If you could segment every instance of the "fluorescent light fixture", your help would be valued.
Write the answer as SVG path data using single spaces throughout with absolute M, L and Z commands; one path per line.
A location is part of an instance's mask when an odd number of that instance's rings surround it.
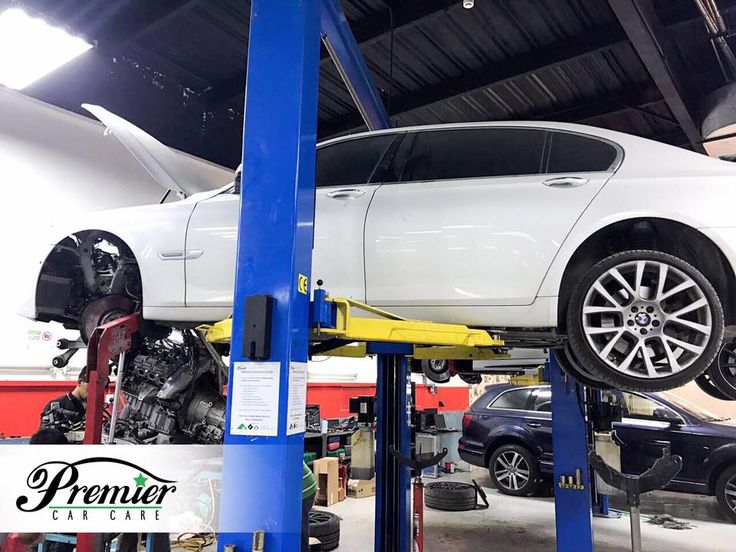
M 53 27 L 41 19 L 31 17 L 19 8 L 10 8 L 0 13 L 0 84 L 19 90 L 24 88 L 44 76 L 90 49 L 93 46 L 82 39 L 71 35 L 61 28 Z

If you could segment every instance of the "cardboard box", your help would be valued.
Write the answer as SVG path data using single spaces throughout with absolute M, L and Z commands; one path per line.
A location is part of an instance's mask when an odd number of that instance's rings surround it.
M 375 496 L 376 490 L 375 478 L 367 480 L 350 479 L 348 482 L 347 495 L 352 498 L 361 498 Z
M 339 462 L 337 458 L 331 457 L 326 457 L 315 460 L 312 467 L 318 487 L 318 491 L 316 497 L 316 504 L 324 506 L 329 506 L 334 504 L 339 501 L 339 477 L 338 472 Z

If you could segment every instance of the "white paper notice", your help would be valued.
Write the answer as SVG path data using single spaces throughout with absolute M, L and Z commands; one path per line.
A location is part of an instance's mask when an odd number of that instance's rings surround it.
M 307 363 L 297 362 L 292 362 L 290 367 L 289 378 L 288 408 L 287 415 L 287 435 L 305 432 L 306 426 L 306 402 L 307 380 Z
M 235 362 L 234 369 L 233 394 L 230 433 L 235 435 L 278 436 L 278 413 L 280 374 L 280 362 Z

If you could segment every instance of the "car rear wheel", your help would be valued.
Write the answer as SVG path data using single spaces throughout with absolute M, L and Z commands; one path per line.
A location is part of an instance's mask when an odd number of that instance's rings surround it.
M 718 390 L 724 400 L 736 400 L 736 338 L 723 343 L 718 355 L 706 372 L 711 384 Z
M 614 254 L 597 263 L 587 271 L 573 290 L 567 311 L 567 328 L 570 347 L 580 362 L 593 377 L 617 388 L 642 391 L 659 391 L 681 386 L 703 373 L 715 357 L 723 339 L 724 321 L 722 304 L 712 285 L 698 270 L 678 257 L 656 251 L 637 250 Z
M 716 496 L 719 504 L 725 514 L 734 522 L 736 522 L 736 466 L 731 466 L 724 471 L 719 477 L 716 484 Z
M 492 454 L 489 464 L 490 476 L 495 486 L 501 493 L 514 496 L 527 496 L 535 493 L 539 487 L 540 481 L 540 471 L 539 462 L 529 450 L 523 446 L 510 444 L 501 446 Z

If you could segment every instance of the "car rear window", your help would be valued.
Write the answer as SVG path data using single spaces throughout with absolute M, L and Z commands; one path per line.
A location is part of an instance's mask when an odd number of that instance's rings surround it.
M 551 142 L 547 173 L 595 172 L 612 170 L 618 155 L 618 151 L 612 144 L 590 137 L 562 132 L 551 132 Z
M 521 388 L 504 392 L 491 401 L 487 408 L 496 409 L 526 410 L 529 397 L 532 390 L 528 388 Z
M 417 133 L 407 162 L 402 175 L 401 181 L 428 181 L 454 179 L 536 174 L 540 174 L 546 131 L 520 128 L 477 128 L 475 129 L 452 129 L 437 131 L 425 131 Z

